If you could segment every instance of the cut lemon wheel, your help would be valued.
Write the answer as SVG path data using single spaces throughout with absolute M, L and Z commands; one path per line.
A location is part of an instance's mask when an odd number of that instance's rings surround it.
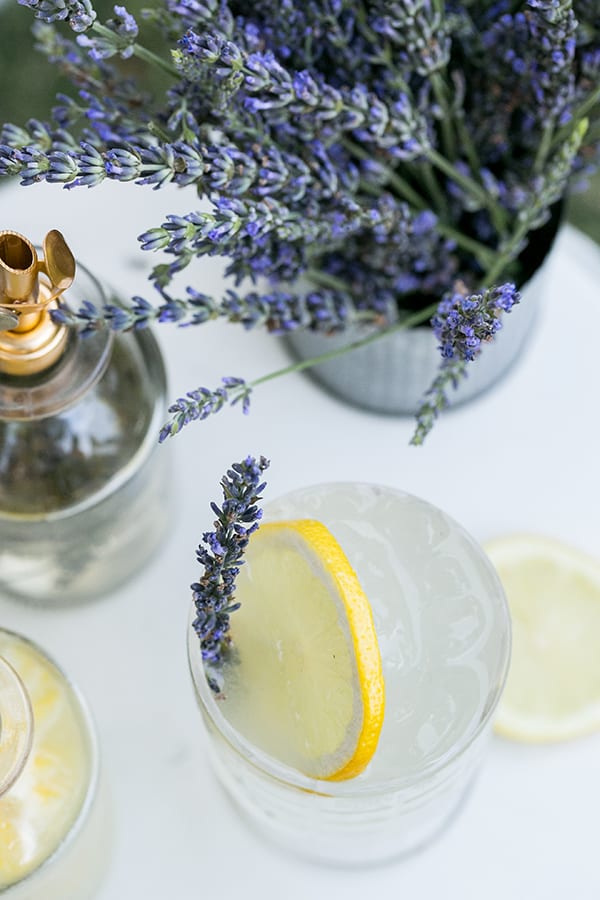
M 228 696 L 223 711 L 238 730 L 260 748 L 311 777 L 338 781 L 356 776 L 367 766 L 375 751 L 383 721 L 384 709 L 384 686 L 379 649 L 370 604 L 342 548 L 324 525 L 312 519 L 263 524 L 252 536 L 238 580 L 236 598 L 242 605 L 231 617 L 231 634 L 235 651 L 238 688 L 226 686 Z
M 485 548 L 503 583 L 511 613 L 513 632 L 513 651 L 506 687 L 498 709 L 495 728 L 499 734 L 517 740 L 533 742 L 548 742 L 565 740 L 591 733 L 600 727 L 600 562 L 556 540 L 533 535 L 515 535 L 491 541 Z

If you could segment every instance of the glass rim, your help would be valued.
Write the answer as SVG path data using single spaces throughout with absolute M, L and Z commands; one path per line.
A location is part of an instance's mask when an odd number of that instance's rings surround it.
M 29 757 L 33 741 L 34 723 L 29 694 L 21 678 L 9 661 L 0 654 L 0 687 L 2 691 L 2 704 L 0 704 L 0 757 L 7 755 L 7 764 L 3 767 L 0 762 L 0 797 L 6 793 L 18 779 Z M 8 726 L 5 726 L 6 706 L 12 712 L 8 719 Z M 16 728 L 10 726 L 13 718 L 18 720 Z
M 12 886 L 21 886 L 33 881 L 41 871 L 52 865 L 55 859 L 69 848 L 79 835 L 90 814 L 99 791 L 100 773 L 100 748 L 96 726 L 88 703 L 77 685 L 51 655 L 35 641 L 13 630 L 0 626 L 0 635 L 7 635 L 28 645 L 51 665 L 64 680 L 76 703 L 84 731 L 89 753 L 89 780 L 79 809 L 67 831 L 51 853 L 14 885 L 9 885 L 8 890 Z
M 375 487 L 417 500 L 442 512 L 467 539 L 478 548 L 496 585 L 502 619 L 504 644 L 503 653 L 499 660 L 494 687 L 489 693 L 483 713 L 474 730 L 465 732 L 457 742 L 442 755 L 416 771 L 403 776 L 388 777 L 373 784 L 358 782 L 353 778 L 343 781 L 331 781 L 308 776 L 276 759 L 247 740 L 231 725 L 221 711 L 205 676 L 198 637 L 191 626 L 195 613 L 193 602 L 188 620 L 187 657 L 197 699 L 202 709 L 220 736 L 237 755 L 261 774 L 290 787 L 336 798 L 358 796 L 378 795 L 392 791 L 406 790 L 443 773 L 450 765 L 464 756 L 486 729 L 500 700 L 507 678 L 511 654 L 512 639 L 510 614 L 504 590 L 497 572 L 481 546 L 460 523 L 429 501 L 396 487 L 376 483 L 341 481 L 302 486 L 286 492 L 265 505 L 265 522 L 270 507 L 294 494 L 317 488 L 346 485 Z

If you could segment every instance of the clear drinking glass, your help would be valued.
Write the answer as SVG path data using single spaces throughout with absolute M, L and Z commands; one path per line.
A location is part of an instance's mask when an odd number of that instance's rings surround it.
M 296 491 L 266 506 L 264 521 L 310 518 L 322 521 L 337 539 L 357 574 L 372 607 L 382 659 L 386 693 L 385 718 L 378 747 L 366 770 L 355 778 L 340 782 L 312 779 L 284 765 L 247 741 L 227 720 L 225 700 L 219 700 L 206 683 L 197 636 L 189 627 L 189 659 L 196 695 L 207 730 L 210 757 L 218 778 L 249 821 L 273 841 L 310 859 L 333 864 L 355 865 L 376 863 L 406 854 L 430 841 L 458 810 L 482 762 L 493 714 L 505 681 L 510 656 L 510 621 L 504 594 L 496 572 L 477 543 L 450 517 L 427 502 L 397 490 L 370 484 L 327 484 Z
M 107 793 L 100 776 L 99 750 L 95 730 L 88 710 L 79 692 L 58 666 L 35 644 L 15 633 L 0 628 L 0 898 L 8 900 L 67 900 L 87 900 L 92 897 L 106 868 L 110 844 Z

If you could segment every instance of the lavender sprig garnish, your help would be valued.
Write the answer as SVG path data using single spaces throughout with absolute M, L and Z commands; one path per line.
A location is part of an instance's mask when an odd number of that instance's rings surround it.
M 197 560 L 205 568 L 202 577 L 191 585 L 196 612 L 192 625 L 200 641 L 201 653 L 208 683 L 213 692 L 219 693 L 221 689 L 219 671 L 230 652 L 231 640 L 229 633 L 230 614 L 240 607 L 234 596 L 236 578 L 243 563 L 243 555 L 251 535 L 259 526 L 262 510 L 256 505 L 267 483 L 261 481 L 263 472 L 269 467 L 269 461 L 261 456 L 258 460 L 250 456 L 232 466 L 222 478 L 223 500 L 221 506 L 211 502 L 211 509 L 216 516 L 214 531 L 204 533 L 196 554 Z

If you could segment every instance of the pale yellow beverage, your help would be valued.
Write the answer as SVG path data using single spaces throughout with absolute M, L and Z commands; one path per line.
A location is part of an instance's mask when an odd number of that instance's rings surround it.
M 19 741 L 23 759 L 13 761 L 13 781 L 0 789 L 0 896 L 16 900 L 39 898 L 46 900 L 77 900 L 91 896 L 103 866 L 107 845 L 104 829 L 106 818 L 98 789 L 98 754 L 96 740 L 89 716 L 78 693 L 62 672 L 37 646 L 16 634 L 0 629 L 0 661 L 2 668 L 0 687 L 0 770 L 6 771 L 15 747 L 11 732 L 25 734 L 32 725 L 32 734 Z M 16 684 L 21 685 L 25 699 L 22 724 L 15 709 L 9 709 L 11 672 Z
M 264 523 L 288 523 L 288 531 L 299 530 L 299 523 L 317 521 L 327 528 L 343 552 L 369 602 L 380 653 L 385 702 L 381 732 L 374 753 L 356 776 L 333 781 L 298 757 L 297 745 L 287 746 L 291 734 L 282 700 L 269 715 L 280 689 L 289 696 L 285 653 L 296 655 L 306 670 L 309 653 L 321 653 L 321 632 L 329 633 L 330 622 L 310 622 L 310 631 L 301 632 L 316 592 L 327 575 L 327 566 L 312 569 L 319 577 L 303 580 L 302 594 L 289 616 L 299 635 L 296 647 L 288 638 L 280 642 L 253 585 L 257 577 L 254 557 L 241 569 L 236 596 L 240 609 L 231 613 L 232 654 L 219 674 L 221 682 L 219 694 L 208 687 L 195 632 L 190 628 L 189 653 L 193 681 L 210 738 L 208 746 L 217 775 L 249 820 L 273 841 L 310 859 L 347 866 L 379 862 L 406 854 L 431 840 L 457 812 L 482 762 L 494 711 L 506 678 L 510 647 L 510 620 L 499 578 L 478 544 L 450 516 L 423 500 L 392 488 L 369 484 L 326 484 L 304 488 L 265 505 Z M 314 712 L 293 706 L 292 715 L 307 732 Z M 282 605 L 285 599 L 279 589 L 273 592 L 275 604 Z M 319 681 L 315 694 L 336 687 Z

